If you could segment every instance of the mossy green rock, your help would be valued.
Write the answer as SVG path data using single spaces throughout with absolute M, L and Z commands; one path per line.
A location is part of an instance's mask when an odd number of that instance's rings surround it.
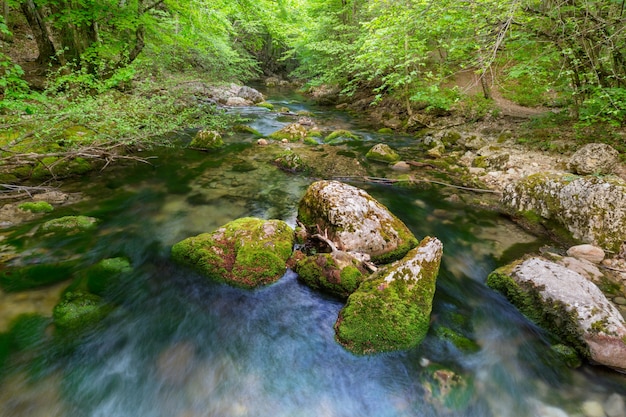
M 274 164 L 284 171 L 293 172 L 305 172 L 310 171 L 310 169 L 303 160 L 298 154 L 291 150 L 287 150 L 282 153 L 274 160 Z
M 338 248 L 347 252 L 356 252 L 368 254 L 374 263 L 386 263 L 402 258 L 409 250 L 417 245 L 418 241 L 404 223 L 395 216 L 384 206 L 373 198 L 365 191 L 353 186 L 336 181 L 324 181 L 312 183 L 299 203 L 298 212 L 298 219 L 312 235 L 324 230 L 331 241 L 335 242 Z
M 361 284 L 357 291 L 350 295 L 346 305 L 340 312 L 335 327 L 337 341 L 347 349 L 356 354 L 369 354 L 379 352 L 409 349 L 419 345 L 428 332 L 436 281 L 443 252 L 443 245 L 437 238 L 427 237 L 420 242 L 419 246 L 410 251 L 403 259 L 381 269 Z
M 95 218 L 86 216 L 67 216 L 55 219 L 46 222 L 40 227 L 39 232 L 42 233 L 74 233 L 92 230 L 96 228 L 99 220 Z
M 526 258 L 497 269 L 488 276 L 487 285 L 501 293 L 527 317 L 559 338 L 564 344 L 574 347 L 581 356 L 593 361 L 622 371 L 626 370 L 626 323 L 617 308 L 608 300 L 597 286 L 578 273 L 542 257 Z
M 171 249 L 172 259 L 182 264 L 188 265 L 209 278 L 235 286 L 246 288 L 251 288 L 272 283 L 282 277 L 286 269 L 286 262 L 291 255 L 294 241 L 294 232 L 285 222 L 278 220 L 269 220 L 247 217 L 230 222 L 212 233 L 206 233 L 191 237 L 175 244 Z
M 607 250 L 618 253 L 622 244 L 626 239 L 626 182 L 615 177 L 601 178 L 592 176 L 580 177 L 568 174 L 537 173 L 505 187 L 502 197 L 502 204 L 514 214 L 527 213 L 531 212 L 542 218 L 562 226 L 576 241 L 593 244 Z M 550 222 L 545 222 L 546 226 L 552 226 Z
M 40 287 L 70 279 L 76 266 L 76 261 L 69 261 L 65 262 L 50 264 L 41 264 L 18 266 L 4 266 L 0 267 L 0 286 L 4 291 L 11 292 L 22 291 Z
M 221 148 L 225 145 L 222 137 L 219 132 L 207 130 L 198 131 L 189 145 L 190 148 L 205 150 L 213 150 Z
M 19 205 L 18 208 L 25 211 L 29 211 L 33 213 L 48 213 L 54 210 L 53 206 L 49 203 L 44 201 L 40 201 L 36 202 L 26 202 Z
M 351 132 L 347 130 L 335 130 L 325 137 L 323 142 L 327 144 L 332 144 L 330 145 L 338 144 L 355 141 L 362 141 L 362 137 Z
M 85 292 L 79 291 L 65 293 L 61 302 L 54 307 L 53 312 L 53 321 L 58 330 L 65 331 L 73 331 L 84 330 L 95 325 L 111 311 L 112 307 L 104 302 L 99 296 Z
M 306 127 L 298 123 L 292 123 L 277 131 L 269 135 L 268 138 L 273 139 L 271 140 L 281 141 L 285 139 L 290 142 L 296 142 L 302 140 L 308 136 L 308 131 Z
M 381 162 L 392 163 L 399 161 L 401 159 L 399 154 L 395 151 L 387 144 L 380 143 L 375 145 L 367 152 L 366 157 L 367 159 Z
M 354 292 L 369 274 L 364 270 L 359 261 L 344 252 L 335 252 L 333 253 L 323 253 L 308 257 L 299 261 L 295 266 L 295 271 L 298 275 L 300 280 L 307 284 L 311 288 L 325 292 L 344 299 Z
M 103 259 L 85 272 L 86 278 L 86 287 L 89 292 L 97 295 L 101 295 L 105 293 L 107 289 L 119 282 L 122 276 L 131 272 L 133 269 L 128 259 L 123 257 Z

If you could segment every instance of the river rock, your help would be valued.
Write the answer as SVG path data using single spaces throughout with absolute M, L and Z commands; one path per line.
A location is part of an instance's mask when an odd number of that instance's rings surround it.
M 574 153 L 570 160 L 568 165 L 570 170 L 576 174 L 584 175 L 595 174 L 609 174 L 613 173 L 615 168 L 619 162 L 619 152 L 607 144 L 599 143 L 592 143 L 584 146 Z
M 242 86 L 237 93 L 237 96 L 246 100 L 254 104 L 263 102 L 264 98 L 262 94 L 255 89 L 248 86 Z
M 400 155 L 388 145 L 383 143 L 380 143 L 373 146 L 366 154 L 366 158 L 371 160 L 376 161 L 388 163 L 392 163 L 396 162 L 400 160 Z
M 225 104 L 226 106 L 235 107 L 251 106 L 253 104 L 252 102 L 241 97 L 230 97 L 226 100 Z
M 608 417 L 626 417 L 626 407 L 624 399 L 622 396 L 616 393 L 612 393 L 606 400 L 603 405 L 604 411 Z
M 570 174 L 538 173 L 522 179 L 505 187 L 501 201 L 503 205 L 512 211 L 527 216 L 540 217 L 539 220 L 554 220 L 565 228 L 577 240 L 597 246 L 618 253 L 621 245 L 626 239 L 626 182 L 617 178 L 601 178 L 593 176 L 577 177 Z
M 600 248 L 592 245 L 586 244 L 581 245 L 577 245 L 572 247 L 567 250 L 567 255 L 575 258 L 588 260 L 593 263 L 598 264 L 603 261 L 605 256 L 605 252 Z
M 272 283 L 282 277 L 286 269 L 286 262 L 291 255 L 294 238 L 294 232 L 286 223 L 280 220 L 269 220 L 247 217 L 230 222 L 211 233 L 206 233 L 185 239 L 173 245 L 171 252 L 173 260 L 191 267 L 209 278 L 235 286 L 246 288 L 253 288 L 258 286 Z
M 191 148 L 205 150 L 211 150 L 218 149 L 224 146 L 224 142 L 222 137 L 219 132 L 208 130 L 199 130 L 196 134 L 188 146 Z
M 324 181 L 316 182 L 309 186 L 298 207 L 298 219 L 306 228 L 310 234 L 325 233 L 327 238 L 334 242 L 339 250 L 369 254 L 373 262 L 380 263 L 390 262 L 401 258 L 412 248 L 416 246 L 417 240 L 404 223 L 395 216 L 384 206 L 373 198 L 365 191 L 350 185 L 336 181 Z
M 354 292 L 369 274 L 360 261 L 346 252 L 336 250 L 331 253 L 320 253 L 316 255 L 309 256 L 297 262 L 294 269 L 298 275 L 299 279 L 313 289 L 323 291 L 340 298 L 345 299 Z
M 382 268 L 371 277 L 362 283 L 356 291 L 349 296 L 346 306 L 341 310 L 335 325 L 336 338 L 338 342 L 353 353 L 362 354 L 409 349 L 418 345 L 425 337 L 429 327 L 433 296 L 443 250 L 443 244 L 436 238 L 426 237 L 402 259 L 386 267 Z
M 286 139 L 290 142 L 295 142 L 303 139 L 308 136 L 308 131 L 306 127 L 297 123 L 293 123 L 288 125 L 277 131 L 267 136 L 271 139 L 280 141 Z
M 608 300 L 597 286 L 579 274 L 563 266 L 542 257 L 531 257 L 500 268 L 490 274 L 487 279 L 487 285 L 503 294 L 530 319 L 559 337 L 567 344 L 571 345 L 584 357 L 595 363 L 607 366 L 622 371 L 626 370 L 626 324 L 617 308 Z

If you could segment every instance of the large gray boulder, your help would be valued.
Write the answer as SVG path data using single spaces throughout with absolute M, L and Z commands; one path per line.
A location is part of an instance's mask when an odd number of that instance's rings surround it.
M 443 252 L 443 245 L 437 238 L 426 237 L 402 259 L 381 269 L 360 285 L 356 291 L 349 296 L 347 304 L 340 312 L 335 327 L 337 341 L 353 353 L 364 354 L 409 349 L 418 345 L 425 337 L 429 327 L 436 281 Z
M 626 323 L 617 308 L 607 299 L 599 288 L 580 274 L 563 266 L 542 257 L 531 257 L 502 267 L 491 273 L 487 279 L 487 285 L 500 292 L 531 320 L 561 338 L 563 342 L 573 347 L 584 357 L 597 364 L 605 365 L 620 371 L 626 371 Z
M 313 183 L 307 190 L 299 204 L 298 211 L 298 221 L 304 225 L 310 234 L 322 233 L 337 246 L 338 250 L 361 253 L 369 255 L 372 261 L 378 263 L 385 263 L 402 258 L 409 250 L 417 245 L 417 239 L 404 223 L 395 216 L 384 206 L 363 190 L 341 182 L 324 180 Z
M 582 175 L 597 174 L 609 174 L 613 173 L 615 168 L 619 162 L 619 152 L 607 144 L 599 143 L 592 143 L 584 146 L 574 153 L 569 162 L 569 167 L 572 172 Z
M 578 241 L 595 245 L 607 250 L 618 253 L 621 245 L 626 239 L 626 182 L 617 178 L 601 178 L 593 176 L 579 177 L 569 174 L 538 173 L 522 179 L 505 187 L 502 197 L 502 204 L 513 212 L 527 216 L 553 220 L 565 228 Z

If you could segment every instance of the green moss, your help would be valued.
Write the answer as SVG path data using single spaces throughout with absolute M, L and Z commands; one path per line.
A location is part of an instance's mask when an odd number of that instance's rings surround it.
M 263 102 L 257 103 L 256 106 L 259 107 L 265 108 L 271 111 L 272 110 L 274 109 L 274 105 L 271 103 L 265 101 Z
M 452 343 L 456 347 L 460 350 L 466 353 L 474 353 L 480 351 L 480 346 L 474 341 L 466 337 L 447 327 L 439 326 L 435 328 L 435 333 L 438 338 L 446 340 Z
M 103 295 L 106 291 L 106 290 L 119 283 L 123 275 L 130 273 L 133 269 L 128 259 L 121 257 L 104 259 L 89 269 L 83 274 L 86 276 L 86 287 L 89 292 L 98 295 Z
M 22 266 L 14 266 L 16 267 L 6 266 L 0 267 L 0 286 L 4 291 L 11 292 L 22 291 L 35 288 L 70 279 L 76 266 L 76 262 L 71 261 L 53 264 L 41 264 Z
M 18 208 L 25 211 L 29 211 L 33 213 L 48 213 L 54 210 L 53 206 L 49 203 L 44 201 L 40 201 L 36 202 L 26 202 L 19 205 Z
M 562 344 L 551 345 L 551 349 L 561 361 L 571 368 L 579 368 L 582 364 L 581 360 L 575 349 L 569 346 Z
M 83 292 L 78 291 L 76 292 L 69 292 L 64 295 L 62 301 L 53 308 L 53 317 L 54 323 L 58 330 L 63 331 L 73 331 L 84 330 L 95 325 L 107 315 L 111 311 L 111 307 L 103 302 L 99 296 Z
M 326 292 L 340 298 L 345 299 L 357 289 L 366 276 L 358 267 L 355 259 L 353 265 L 348 265 L 343 268 L 339 267 L 333 258 L 331 254 L 323 253 L 314 256 L 310 256 L 298 262 L 295 267 L 295 271 L 298 273 L 299 279 L 314 289 Z
M 9 335 L 12 348 L 20 351 L 36 347 L 45 337 L 45 330 L 52 320 L 36 313 L 28 313 L 26 314 L 22 314 L 13 319 L 9 327 L 8 335 Z
M 66 216 L 60 218 L 54 219 L 46 222 L 40 227 L 39 232 L 42 233 L 74 233 L 92 230 L 96 228 L 99 221 L 98 219 L 92 217 L 82 216 Z
M 246 133 L 251 134 L 258 137 L 262 137 L 263 135 L 255 129 L 249 126 L 245 125 L 236 125 L 232 127 L 233 132 L 242 133 Z
M 281 129 L 269 135 L 268 138 L 273 139 L 271 140 L 281 141 L 285 139 L 290 142 L 296 142 L 303 139 L 308 136 L 308 132 L 305 127 L 297 123 L 292 124 L 288 125 Z
M 377 132 L 380 134 L 391 134 L 393 133 L 393 129 L 389 128 L 380 128 Z
M 177 262 L 188 265 L 209 278 L 236 286 L 250 288 L 274 282 L 284 274 L 286 267 L 286 262 L 292 252 L 294 237 L 293 230 L 284 222 L 277 220 L 265 220 L 253 218 L 242 218 L 229 223 L 212 233 L 207 233 L 186 239 L 173 245 L 171 252 L 172 259 Z
M 42 180 L 50 178 L 54 176 L 63 178 L 66 177 L 81 175 L 92 170 L 94 166 L 88 160 L 80 157 L 72 159 L 62 159 L 55 157 L 46 157 L 34 166 L 29 174 L 30 177 L 35 180 Z
M 290 172 L 309 172 L 310 168 L 306 165 L 300 156 L 291 150 L 287 150 L 282 153 L 274 160 L 274 164 L 283 170 Z
M 399 154 L 386 144 L 377 144 L 368 151 L 366 155 L 366 159 L 387 163 L 393 163 L 399 161 L 401 158 Z
M 362 137 L 351 132 L 347 130 L 337 130 L 332 132 L 324 138 L 323 142 L 327 144 L 339 144 L 352 141 L 362 141 Z
M 488 168 L 489 166 L 488 160 L 486 156 L 478 156 L 472 161 L 472 165 L 473 167 L 482 168 Z

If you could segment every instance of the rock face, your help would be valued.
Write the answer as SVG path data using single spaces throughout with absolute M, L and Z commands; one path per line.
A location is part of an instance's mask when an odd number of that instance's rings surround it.
M 516 183 L 508 185 L 503 192 L 502 204 L 513 211 L 554 220 L 564 227 L 574 238 L 584 243 L 589 243 L 617 253 L 622 242 L 626 241 L 626 182 L 616 178 L 604 179 L 592 176 L 586 177 L 578 177 L 570 175 L 539 173 L 524 178 Z
M 373 146 L 366 154 L 366 158 L 371 160 L 389 163 L 393 163 L 398 161 L 401 159 L 398 153 L 392 149 L 388 144 L 380 143 Z
M 488 276 L 487 284 L 504 295 L 530 319 L 560 337 L 564 343 L 572 346 L 584 357 L 596 363 L 626 372 L 626 323 L 614 305 L 609 302 L 599 288 L 579 274 L 563 266 L 541 257 L 533 257 L 499 268 Z
M 601 143 L 592 143 L 584 146 L 574 153 L 569 162 L 569 167 L 572 172 L 582 175 L 597 174 L 612 174 L 619 161 L 619 152 L 609 145 Z
M 293 231 L 285 222 L 278 220 L 264 220 L 256 218 L 241 218 L 226 224 L 212 233 L 206 233 L 191 237 L 175 244 L 171 249 L 172 258 L 177 262 L 188 265 L 210 278 L 240 287 L 252 288 L 274 282 L 282 276 L 286 269 L 286 261 L 291 256 L 294 237 Z
M 436 280 L 443 251 L 443 244 L 436 238 L 426 237 L 402 259 L 380 270 L 367 280 L 349 297 L 346 305 L 340 312 L 335 327 L 337 341 L 349 350 L 358 354 L 367 354 L 386 351 L 409 349 L 418 345 L 423 339 L 428 331 Z
M 385 263 L 402 258 L 407 252 L 417 244 L 417 240 L 403 222 L 396 217 L 385 207 L 361 189 L 336 181 L 319 181 L 310 185 L 298 206 L 298 219 L 310 233 L 326 233 L 328 238 L 336 244 L 339 250 L 362 253 L 369 255 L 372 261 L 378 263 Z

